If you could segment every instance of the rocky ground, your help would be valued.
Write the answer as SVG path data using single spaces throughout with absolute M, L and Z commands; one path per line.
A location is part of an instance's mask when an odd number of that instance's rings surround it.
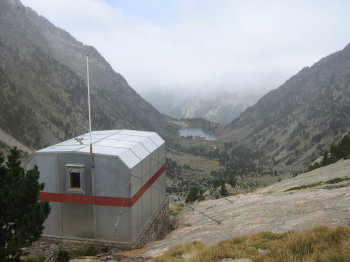
M 169 234 L 165 239 L 149 243 L 144 248 L 125 252 L 113 253 L 110 261 L 131 258 L 138 260 L 157 256 L 162 254 L 171 247 L 197 240 L 207 245 L 212 245 L 226 239 L 263 231 L 270 231 L 276 233 L 281 233 L 290 230 L 303 230 L 322 225 L 331 227 L 342 226 L 350 226 L 350 160 L 345 160 L 328 166 L 311 171 L 258 190 L 252 193 L 233 196 L 216 200 L 212 200 L 195 203 L 191 207 L 212 218 L 207 217 L 196 211 L 187 207 L 177 216 L 176 229 Z M 102 258 L 92 258 L 87 259 L 71 260 L 75 262 L 82 261 L 98 261 Z M 215 220 L 221 222 L 216 224 Z
M 269 231 L 277 233 L 285 232 L 289 230 L 302 230 L 321 225 L 333 227 L 338 226 L 350 226 L 350 160 L 346 160 L 290 178 L 252 193 L 196 203 L 192 207 L 219 221 L 218 223 L 189 208 L 185 208 L 177 217 L 177 228 L 168 235 L 164 240 L 153 242 L 147 245 L 143 249 L 131 251 L 123 254 L 130 256 L 155 257 L 161 254 L 173 246 L 197 240 L 209 245 L 214 244 L 222 240 L 242 235 L 263 231 Z

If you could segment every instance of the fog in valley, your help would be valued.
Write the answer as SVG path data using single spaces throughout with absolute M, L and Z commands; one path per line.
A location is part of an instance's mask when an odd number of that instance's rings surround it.
M 350 23 L 348 12 L 350 5 L 349 1 L 237 1 L 223 0 L 218 2 L 214 0 L 194 1 L 181 0 L 177 1 L 166 1 L 154 0 L 150 1 L 102 0 L 23 0 L 23 4 L 32 8 L 58 26 L 67 31 L 85 44 L 94 46 L 112 66 L 114 70 L 122 74 L 136 91 L 143 95 L 155 90 L 183 92 L 226 90 L 230 92 L 244 95 L 256 91 L 259 95 L 279 86 L 304 67 L 310 66 L 321 58 L 344 47 L 347 43 L 350 28 L 345 25 Z

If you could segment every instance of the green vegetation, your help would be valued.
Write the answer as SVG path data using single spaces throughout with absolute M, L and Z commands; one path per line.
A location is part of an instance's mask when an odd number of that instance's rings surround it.
M 96 246 L 92 244 L 90 245 L 83 245 L 78 248 L 70 249 L 64 249 L 60 248 L 55 258 L 55 262 L 68 262 L 69 260 L 84 257 L 91 256 L 95 256 L 100 253 L 106 253 L 108 248 L 104 247 Z M 41 255 L 39 255 L 31 254 L 21 258 L 21 261 L 30 262 L 42 262 L 47 261 L 48 257 Z
M 350 180 L 350 178 L 346 178 L 346 177 L 344 178 L 337 178 L 333 179 L 323 182 L 316 183 L 312 184 L 310 184 L 294 187 L 288 189 L 284 192 L 295 190 L 299 190 L 304 189 L 311 188 L 326 184 L 334 184 L 341 183 L 341 182 Z
M 211 175 L 216 178 L 216 179 L 212 181 L 212 186 L 215 188 L 221 186 L 221 187 L 226 183 L 227 183 L 233 187 L 236 187 L 237 185 L 237 177 L 239 174 L 235 172 L 236 171 L 230 168 L 221 168 L 221 169 L 214 171 L 211 172 Z
M 220 192 L 221 196 L 225 197 L 229 195 L 228 191 L 227 190 L 224 182 L 223 182 L 220 188 L 219 194 Z
M 70 257 L 69 252 L 65 250 L 59 250 L 58 254 L 57 255 L 56 261 L 59 262 L 65 262 L 69 261 Z
M 203 195 L 203 191 L 202 190 L 197 188 L 198 187 L 191 187 L 191 188 L 185 201 L 186 203 L 193 202 L 197 200 L 199 200 L 200 201 L 204 199 Z
M 94 256 L 98 254 L 99 252 L 98 248 L 96 246 L 92 245 L 87 245 L 89 246 L 83 246 L 80 248 L 79 249 L 71 250 L 68 251 L 68 255 L 69 259 L 72 259 L 80 257 L 89 256 Z M 62 251 L 64 251 L 63 249 Z
M 258 233 L 243 237 L 239 237 L 224 241 L 212 246 L 207 247 L 198 241 L 174 247 L 161 256 L 151 260 L 154 262 L 175 262 L 179 261 L 198 262 L 205 262 L 220 261 L 225 258 L 231 258 L 235 259 L 242 258 L 249 258 L 256 262 L 283 262 L 287 261 L 300 262 L 345 262 L 349 261 L 350 253 L 350 227 L 340 227 L 333 229 L 325 227 L 318 227 L 311 230 L 300 232 L 291 231 L 281 234 L 276 234 L 269 232 Z
M 27 256 L 22 258 L 21 260 L 27 262 L 45 262 L 45 257 L 42 255 L 29 255 Z
M 170 216 L 176 216 L 182 211 L 183 207 L 182 205 L 175 203 L 170 203 L 169 206 L 169 212 Z
M 182 169 L 190 169 L 188 168 L 197 169 L 201 169 L 205 170 L 209 172 L 219 169 L 221 167 L 218 160 L 212 159 L 210 159 L 206 157 L 202 157 L 198 155 L 188 154 L 190 153 L 177 152 L 176 154 L 172 152 L 169 152 L 170 156 L 171 157 L 167 159 L 168 161 L 168 168 L 169 170 L 170 166 L 175 168 Z
M 48 202 L 38 202 L 38 197 L 39 193 L 45 186 L 38 182 L 39 176 L 39 171 L 37 165 L 32 169 L 25 172 L 20 163 L 20 152 L 16 148 L 12 148 L 5 163 L 3 158 L 0 154 L 0 244 L 0 261 L 18 261 L 22 253 L 21 248 L 28 246 L 40 237 L 43 229 L 42 225 L 50 211 Z
M 275 172 L 264 170 L 260 167 L 255 172 L 233 168 L 230 166 L 222 167 L 218 160 L 192 155 L 188 153 L 179 152 L 169 149 L 167 161 L 167 193 L 169 194 L 176 195 L 185 200 L 189 195 L 191 188 L 196 187 L 198 192 L 197 196 L 189 199 L 190 202 L 203 199 L 205 198 L 200 195 L 201 191 L 206 198 L 216 198 L 224 196 L 219 192 L 224 182 L 228 195 L 240 193 L 250 192 L 258 188 L 270 185 L 278 181 L 278 179 L 284 179 L 289 178 L 292 174 L 281 174 L 275 171 Z M 225 143 L 227 148 L 227 143 Z
M 169 250 L 163 255 L 158 258 L 151 260 L 152 261 L 157 262 L 161 262 L 184 261 L 183 256 L 185 254 L 197 253 L 205 248 L 204 244 L 198 241 L 197 241 L 190 242 L 192 243 L 177 246 L 172 248 Z
M 350 180 L 350 178 L 337 178 L 330 180 L 325 183 L 329 184 L 334 184 L 349 180 Z
M 309 166 L 308 171 L 310 171 L 318 168 L 324 166 L 334 163 L 340 160 L 341 159 L 346 159 L 350 158 L 350 139 L 349 135 L 345 135 L 342 139 L 338 144 L 332 144 L 330 148 L 329 152 L 325 152 L 322 159 L 320 163 L 314 163 L 313 165 Z
M 286 190 L 285 191 L 285 192 L 295 190 L 300 190 L 304 189 L 311 188 L 318 186 L 322 184 L 322 182 L 317 183 L 311 184 L 299 186 L 290 188 Z
M 196 187 L 200 192 L 200 190 L 204 191 L 210 188 L 210 181 L 214 179 L 211 177 L 210 172 L 220 168 L 220 166 L 217 160 L 211 160 L 207 158 L 198 156 L 191 155 L 186 153 L 173 153 L 171 150 L 169 153 L 170 158 L 167 158 L 167 178 L 169 182 L 167 184 L 167 193 L 171 194 L 175 194 L 179 196 L 185 200 L 189 192 L 192 187 Z

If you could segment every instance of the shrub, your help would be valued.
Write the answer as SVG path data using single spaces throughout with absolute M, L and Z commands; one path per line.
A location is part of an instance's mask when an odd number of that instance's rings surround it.
M 185 201 L 186 203 L 193 202 L 199 198 L 199 192 L 197 187 L 191 187 L 191 188 L 187 197 Z
M 56 259 L 57 262 L 68 262 L 70 258 L 69 253 L 68 251 L 64 250 L 59 250 L 59 252 Z
M 30 244 L 39 239 L 43 229 L 43 224 L 49 213 L 50 209 L 48 202 L 38 202 L 39 192 L 44 188 L 43 184 L 38 182 L 39 178 L 39 171 L 37 166 L 27 172 L 21 167 L 20 158 L 20 151 L 16 148 L 11 148 L 6 163 L 0 154 L 0 261 L 18 261 L 23 252 L 21 248 L 32 245 Z

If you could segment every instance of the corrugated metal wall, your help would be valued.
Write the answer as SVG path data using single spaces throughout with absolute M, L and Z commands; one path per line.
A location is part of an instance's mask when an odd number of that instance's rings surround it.
M 165 144 L 154 150 L 150 140 L 148 150 L 152 149 L 144 159 L 131 169 L 127 168 L 125 164 L 116 157 L 99 155 L 94 155 L 94 174 L 91 173 L 91 159 L 89 154 L 65 153 L 42 153 L 33 155 L 26 165 L 26 169 L 32 168 L 35 164 L 39 166 L 40 176 L 40 181 L 45 183 L 44 192 L 101 196 L 131 198 L 136 194 L 165 163 Z M 50 202 L 51 212 L 44 225 L 45 227 L 44 234 L 48 235 L 57 236 L 103 240 L 129 244 L 135 241 L 145 226 L 159 209 L 165 199 L 166 187 L 165 172 L 143 193 L 141 198 L 131 207 L 121 207 L 66 203 Z M 84 165 L 84 180 L 83 185 L 84 193 L 67 192 L 67 174 L 66 164 Z M 115 224 L 121 210 L 122 214 L 116 233 L 112 234 Z

